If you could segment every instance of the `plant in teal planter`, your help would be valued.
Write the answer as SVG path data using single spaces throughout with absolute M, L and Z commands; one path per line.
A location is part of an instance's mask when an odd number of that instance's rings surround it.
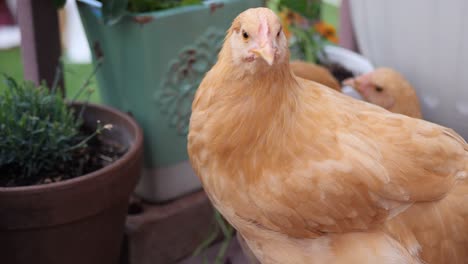
M 81 0 L 78 6 L 89 44 L 93 52 L 93 56 L 102 55 L 103 63 L 96 76 L 103 102 L 126 112 L 131 112 L 145 130 L 145 169 L 136 190 L 137 194 L 147 200 L 157 202 L 173 199 L 201 188 L 201 184 L 191 168 L 186 151 L 186 137 L 193 96 L 204 75 L 215 62 L 226 31 L 235 17 L 246 8 L 262 6 L 264 1 L 256 0 L 178 1 L 125 0 L 103 1 L 102 8 L 99 1 Z M 159 9 L 161 3 L 171 8 Z M 157 9 L 147 4 L 159 4 Z

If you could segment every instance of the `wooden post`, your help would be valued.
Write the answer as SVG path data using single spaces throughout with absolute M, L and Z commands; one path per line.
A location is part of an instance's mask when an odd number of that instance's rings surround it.
M 17 4 L 18 8 L 18 20 L 21 31 L 21 45 L 23 66 L 25 79 L 30 80 L 37 84 L 45 80 L 50 87 L 53 84 L 58 66 L 60 62 L 61 50 L 58 21 L 57 10 L 52 0 L 18 0 Z M 64 92 L 62 75 L 58 84 Z

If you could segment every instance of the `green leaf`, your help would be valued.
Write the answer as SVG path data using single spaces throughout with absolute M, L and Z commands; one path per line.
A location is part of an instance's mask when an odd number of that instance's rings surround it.
M 126 9 L 128 4 L 128 0 L 105 0 L 107 1 L 103 1 L 103 8 L 102 6 L 103 17 L 104 23 L 107 25 L 112 25 L 117 23 L 126 13 Z
M 309 62 L 316 63 L 317 61 L 316 54 L 315 56 L 314 49 L 314 44 L 311 37 L 305 30 L 292 26 L 291 25 L 290 29 L 293 34 L 298 38 L 299 44 L 300 46 L 303 50 L 305 58 L 304 59 Z
M 54 94 L 46 87 L 42 86 L 37 87 L 30 81 L 18 83 L 9 76 L 4 76 L 5 81 L 10 88 L 0 90 L 0 172 L 0 186 L 31 184 L 37 182 L 41 177 L 59 169 L 64 160 L 72 160 L 73 154 L 68 150 L 76 145 L 75 150 L 86 146 L 86 142 L 76 146 L 79 142 L 83 140 L 80 134 L 82 119 L 76 119 L 72 110 L 58 93 Z M 96 131 L 93 135 L 100 131 Z
M 182 0 L 180 5 L 183 6 L 191 5 L 195 5 L 202 4 L 202 0 Z
M 312 20 L 316 20 L 320 18 L 321 8 L 321 1 L 319 0 L 280 0 L 279 6 L 282 7 L 286 7 L 298 13 L 307 18 Z
M 276 13 L 279 13 L 280 11 L 280 4 L 281 0 L 268 0 L 266 4 L 266 8 L 267 7 L 272 10 Z
M 54 6 L 57 8 L 61 8 L 66 4 L 66 0 L 53 0 Z
M 5 84 L 11 89 L 15 89 L 17 86 L 17 84 L 15 80 L 11 77 L 4 74 L 3 75 Z

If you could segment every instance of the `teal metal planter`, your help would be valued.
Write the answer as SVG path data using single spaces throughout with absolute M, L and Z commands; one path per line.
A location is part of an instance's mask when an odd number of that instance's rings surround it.
M 176 198 L 184 194 L 198 189 L 202 186 L 189 165 L 186 149 L 186 138 L 192 100 L 195 92 L 204 75 L 216 61 L 225 33 L 233 19 L 241 12 L 250 7 L 262 6 L 264 1 L 254 0 L 227 0 L 223 1 L 212 1 L 208 4 L 182 7 L 155 12 L 124 16 L 119 22 L 111 26 L 104 25 L 101 16 L 101 9 L 81 3 L 77 4 L 92 53 L 94 62 L 101 55 L 104 63 L 96 75 L 103 103 L 131 113 L 143 128 L 145 136 L 145 169 L 136 190 L 137 194 L 149 201 L 159 202 Z

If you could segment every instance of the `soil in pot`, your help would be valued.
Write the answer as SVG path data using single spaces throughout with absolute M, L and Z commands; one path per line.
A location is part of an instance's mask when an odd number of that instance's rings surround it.
M 114 141 L 107 139 L 100 134 L 98 134 L 87 142 L 87 147 L 81 148 L 74 152 L 71 159 L 62 163 L 58 164 L 54 171 L 44 171 L 33 177 L 27 178 L 17 178 L 12 175 L 18 175 L 14 172 L 18 169 L 13 166 L 6 166 L 0 167 L 0 175 L 5 175 L 0 178 L 0 187 L 5 187 L 26 186 L 44 184 L 61 181 L 85 175 L 94 171 L 98 170 L 111 164 L 125 154 L 127 150 L 126 147 Z M 88 127 L 82 126 L 79 137 L 80 141 L 88 137 L 95 132 Z

